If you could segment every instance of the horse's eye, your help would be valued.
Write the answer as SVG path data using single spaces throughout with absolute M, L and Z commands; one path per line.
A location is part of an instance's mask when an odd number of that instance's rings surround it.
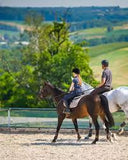
M 46 93 L 48 91 L 45 89 L 43 89 L 43 92 Z

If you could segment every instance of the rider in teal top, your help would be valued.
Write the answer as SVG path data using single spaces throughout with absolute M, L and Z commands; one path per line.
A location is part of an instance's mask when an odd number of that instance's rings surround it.
M 73 77 L 74 77 L 71 84 L 69 91 L 69 93 L 65 95 L 63 99 L 64 105 L 66 108 L 65 112 L 68 113 L 70 112 L 69 105 L 69 104 L 74 97 L 79 96 L 82 94 L 82 89 L 81 84 L 82 86 L 82 80 L 80 76 L 80 70 L 78 68 L 74 68 L 72 71 L 73 73 Z

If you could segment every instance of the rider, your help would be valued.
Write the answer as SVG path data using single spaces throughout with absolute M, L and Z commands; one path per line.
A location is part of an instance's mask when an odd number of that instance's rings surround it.
M 90 93 L 93 94 L 101 94 L 107 91 L 110 91 L 111 90 L 112 78 L 112 74 L 109 68 L 108 69 L 109 63 L 107 60 L 103 60 L 101 61 L 103 72 L 102 73 L 101 82 L 98 87 L 97 87 Z
M 81 88 L 82 83 L 82 79 L 80 75 L 80 70 L 77 68 L 75 68 L 72 70 L 73 76 L 74 77 L 70 86 L 69 93 L 65 95 L 63 99 L 63 103 L 66 108 L 65 113 L 70 113 L 69 104 L 70 102 L 74 97 L 82 95 L 82 86 Z

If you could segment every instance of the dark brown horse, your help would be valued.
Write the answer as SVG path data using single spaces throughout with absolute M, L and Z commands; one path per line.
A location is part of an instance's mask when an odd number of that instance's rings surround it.
M 72 120 L 77 134 L 77 138 L 78 140 L 81 138 L 78 130 L 77 118 L 82 118 L 86 117 L 91 116 L 92 119 L 95 127 L 96 132 L 94 141 L 91 143 L 95 144 L 99 139 L 99 126 L 98 121 L 97 119 L 99 115 L 105 124 L 106 128 L 107 139 L 111 141 L 110 135 L 109 132 L 109 127 L 110 127 L 115 124 L 112 116 L 108 108 L 106 108 L 105 102 L 103 98 L 97 95 L 88 95 L 83 97 L 79 102 L 76 108 L 71 109 L 71 114 L 67 116 L 64 112 L 65 108 L 63 104 L 63 100 L 62 99 L 63 97 L 66 93 L 59 89 L 55 87 L 51 84 L 47 82 L 45 82 L 43 87 L 41 89 L 39 95 L 42 99 L 49 96 L 52 96 L 57 105 L 56 110 L 57 108 L 58 118 L 58 123 L 56 131 L 54 138 L 52 142 L 56 142 L 60 128 L 64 119 L 67 118 L 73 119 Z

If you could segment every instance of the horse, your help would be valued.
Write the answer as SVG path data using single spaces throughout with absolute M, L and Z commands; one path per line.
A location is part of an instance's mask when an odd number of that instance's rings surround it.
M 113 126 L 114 125 L 114 121 L 112 115 L 109 110 L 106 106 L 105 100 L 103 96 L 93 95 L 87 95 L 82 97 L 79 102 L 77 106 L 77 107 L 71 109 L 71 113 L 68 115 L 64 112 L 65 108 L 64 104 L 63 103 L 63 97 L 66 93 L 60 89 L 59 89 L 55 87 L 50 83 L 49 82 L 45 82 L 42 88 L 40 89 L 39 96 L 42 99 L 44 99 L 49 96 L 52 96 L 53 100 L 57 103 L 56 108 L 58 116 L 58 122 L 55 135 L 52 141 L 52 142 L 56 142 L 56 141 L 58 137 L 59 131 L 61 127 L 62 123 L 65 118 L 69 118 L 72 119 L 73 124 L 74 124 L 77 135 L 77 140 L 81 140 L 79 139 L 81 138 L 78 130 L 77 118 L 82 118 L 90 116 L 92 118 L 95 128 L 95 138 L 92 143 L 92 144 L 96 144 L 96 143 L 99 139 L 99 124 L 97 119 L 99 115 L 105 124 L 106 128 L 106 136 L 109 141 L 111 141 L 111 135 L 110 137 L 109 127 Z M 103 104 L 105 105 L 102 105 Z
M 123 121 L 120 125 L 120 129 L 119 127 L 118 133 L 119 135 L 123 133 L 124 132 L 124 128 L 125 126 L 128 122 L 128 87 L 124 86 L 120 86 L 122 87 L 119 87 L 110 91 L 106 92 L 101 95 L 103 95 L 107 98 L 110 112 L 113 113 L 119 111 L 120 109 L 124 111 L 126 117 L 125 121 Z M 91 118 L 89 116 L 89 132 L 87 136 L 84 138 L 87 139 L 92 136 L 92 123 L 93 123 Z M 91 86 L 87 84 L 85 87 L 85 89 L 86 87 L 85 92 L 87 89 L 88 91 L 87 94 L 90 94 L 94 88 Z M 90 89 L 92 90 L 88 90 L 88 89 Z

